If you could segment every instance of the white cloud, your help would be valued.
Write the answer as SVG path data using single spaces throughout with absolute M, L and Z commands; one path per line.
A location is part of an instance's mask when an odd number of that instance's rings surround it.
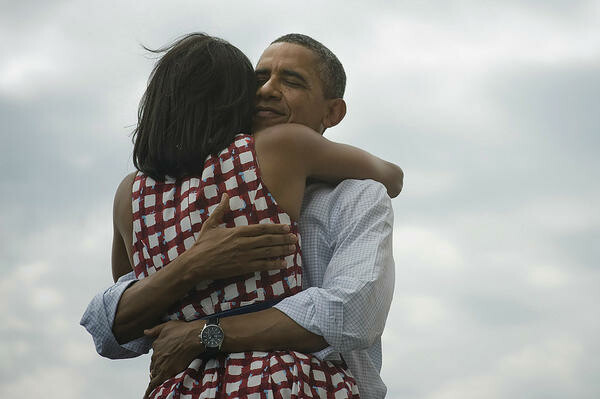
M 33 82 L 42 76 L 51 72 L 57 69 L 50 58 L 41 54 L 27 54 L 20 56 L 10 57 L 3 62 L 0 66 L 0 93 L 16 96 L 20 95 L 31 90 Z
M 568 234 L 592 229 L 600 224 L 600 210 L 597 205 L 600 198 L 600 194 L 583 197 L 575 196 L 556 196 L 549 198 L 541 198 L 527 205 L 519 211 L 522 218 L 528 218 L 539 227 L 544 230 L 556 233 Z
M 401 314 L 406 323 L 415 327 L 440 328 L 446 323 L 451 320 L 452 313 L 447 309 L 447 304 L 439 297 L 423 295 L 403 295 L 400 293 L 394 301 L 394 314 Z
M 538 342 L 515 350 L 501 357 L 487 368 L 468 375 L 459 377 L 445 385 L 435 392 L 427 396 L 427 399 L 479 398 L 483 397 L 488 398 L 522 397 L 526 398 L 561 394 L 560 390 L 565 388 L 580 391 L 574 386 L 578 383 L 574 377 L 583 353 L 581 348 L 578 344 L 567 339 L 553 338 L 543 338 Z M 585 387 L 581 387 L 583 392 L 587 391 Z M 581 397 L 591 397 L 587 395 Z
M 528 273 L 529 279 L 533 285 L 541 287 L 554 288 L 562 286 L 569 283 L 570 279 L 568 274 L 564 272 L 561 268 L 555 265 L 533 265 L 529 268 Z
M 52 309 L 64 304 L 64 296 L 57 290 L 53 288 L 47 287 L 38 287 L 33 290 L 31 297 L 31 303 L 33 307 L 37 310 L 43 311 Z
M 9 332 L 19 334 L 29 331 L 33 330 L 33 324 L 28 320 L 22 318 L 17 315 L 8 314 L 3 309 L 2 313 L 3 317 L 3 322 L 0 328 L 0 332 Z
M 71 365 L 74 367 L 79 367 L 88 365 L 93 362 L 96 357 L 95 353 L 92 351 L 90 351 L 90 345 L 89 340 L 85 337 L 86 339 L 79 342 L 69 342 L 64 345 L 62 351 L 64 359 Z
M 421 198 L 429 198 L 443 195 L 452 190 L 453 187 L 458 184 L 458 178 L 451 170 L 433 170 L 435 171 L 428 170 L 410 169 L 404 183 L 403 196 L 407 196 Z
M 538 342 L 521 348 L 513 353 L 508 354 L 499 361 L 498 368 L 502 373 L 520 377 L 524 379 L 530 378 L 541 374 L 553 379 L 568 380 L 574 377 L 579 362 L 584 354 L 584 350 L 578 342 L 565 338 L 560 339 L 554 338 L 543 338 Z
M 31 263 L 22 265 L 15 270 L 15 278 L 16 282 L 20 283 L 31 284 L 36 282 L 40 280 L 42 276 L 49 272 L 49 266 L 45 261 L 39 260 Z
M 429 15 L 424 15 L 420 18 L 414 18 L 414 14 L 403 15 L 397 14 L 382 15 L 378 20 L 374 35 L 374 45 L 369 48 L 367 59 L 379 59 L 378 68 L 386 72 L 399 68 L 425 70 L 427 74 L 432 70 L 460 71 L 469 74 L 489 72 L 490 68 L 513 66 L 522 63 L 534 63 L 551 64 L 577 61 L 584 62 L 597 59 L 600 54 L 598 45 L 600 41 L 594 15 L 598 15 L 598 11 L 590 7 L 589 14 L 573 23 L 560 26 L 555 18 L 545 15 L 535 8 L 527 9 L 519 5 L 482 4 L 469 4 L 468 10 L 457 7 L 441 18 L 428 19 Z M 393 48 L 399 51 L 388 51 Z
M 419 226 L 404 225 L 401 223 L 394 229 L 394 255 L 402 267 L 407 266 L 412 269 L 427 269 L 442 270 L 446 271 L 450 270 L 455 271 L 461 268 L 463 261 L 461 251 L 456 243 L 452 243 L 452 237 L 448 235 L 430 228 Z
M 25 391 L 28 397 L 42 397 L 52 399 L 78 399 L 82 397 L 83 380 L 81 374 L 76 369 L 50 366 L 38 367 L 27 365 L 26 370 L 19 378 L 14 381 L 0 385 L 0 396 L 5 397 L 21 397 Z

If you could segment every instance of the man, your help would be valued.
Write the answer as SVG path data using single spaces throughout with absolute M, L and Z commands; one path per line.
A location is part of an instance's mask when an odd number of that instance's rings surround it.
M 307 188 L 299 221 L 303 252 L 303 291 L 278 303 L 273 308 L 252 313 L 224 318 L 220 322 L 225 335 L 222 348 L 226 352 L 285 349 L 314 353 L 321 359 L 345 361 L 357 381 L 362 398 L 384 398 L 386 389 L 379 375 L 381 364 L 381 336 L 393 294 L 394 275 L 392 253 L 393 218 L 390 201 L 383 186 L 376 182 L 347 180 L 334 187 L 315 183 Z M 177 262 L 134 284 L 132 272 L 126 275 L 107 291 L 95 296 L 81 322 L 94 337 L 98 352 L 104 356 L 114 358 L 132 357 L 147 352 L 152 344 L 151 388 L 185 368 L 202 350 L 197 337 L 205 321 L 186 322 L 172 321 L 157 325 L 166 307 L 186 293 L 185 274 L 176 270 L 187 270 Z M 322 134 L 325 129 L 336 125 L 345 117 L 346 107 L 344 100 L 345 72 L 334 54 L 320 43 L 305 35 L 291 34 L 277 39 L 262 54 L 256 69 L 258 84 L 255 130 L 286 122 L 301 123 Z M 213 228 L 209 233 L 222 234 L 226 229 Z M 118 271 L 114 277 L 118 277 L 125 272 Z M 141 337 L 144 328 L 146 337 Z

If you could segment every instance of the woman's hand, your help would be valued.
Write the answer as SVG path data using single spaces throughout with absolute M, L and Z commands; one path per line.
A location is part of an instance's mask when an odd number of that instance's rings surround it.
M 205 350 L 199 339 L 199 335 L 205 323 L 204 319 L 191 322 L 177 321 L 169 321 L 144 331 L 145 336 L 156 337 L 152 347 L 153 351 L 151 359 L 150 372 L 150 382 L 143 398 L 146 398 L 157 387 L 170 378 L 185 370 L 195 358 L 196 358 Z

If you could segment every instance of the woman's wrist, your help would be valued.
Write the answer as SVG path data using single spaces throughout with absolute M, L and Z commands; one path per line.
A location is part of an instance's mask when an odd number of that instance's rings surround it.
M 178 261 L 178 274 L 180 275 L 185 286 L 185 292 L 189 291 L 201 281 L 207 280 L 207 267 L 200 257 L 192 253 L 193 249 L 184 252 L 176 258 L 173 262 Z

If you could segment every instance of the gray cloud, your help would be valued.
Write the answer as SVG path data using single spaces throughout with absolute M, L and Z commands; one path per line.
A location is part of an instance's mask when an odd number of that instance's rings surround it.
M 389 397 L 438 398 L 570 397 L 593 398 L 598 396 L 600 318 L 593 305 L 598 302 L 598 242 L 600 223 L 597 156 L 600 122 L 595 114 L 600 102 L 598 4 L 593 1 L 557 1 L 545 2 L 341 2 L 324 5 L 315 1 L 293 9 L 280 2 L 239 3 L 149 2 L 144 7 L 120 2 L 82 2 L 74 1 L 2 3 L 0 17 L 0 164 L 3 168 L 0 267 L 4 276 L 0 285 L 0 396 L 15 396 L 25 386 L 49 386 L 46 397 L 132 397 L 140 394 L 146 382 L 147 358 L 115 362 L 97 357 L 89 338 L 76 323 L 91 295 L 110 284 L 111 199 L 121 178 L 132 169 L 129 133 L 136 121 L 136 107 L 153 63 L 139 45 L 160 46 L 189 31 L 204 31 L 227 38 L 256 61 L 267 43 L 282 34 L 299 30 L 323 41 L 337 53 L 347 69 L 349 114 L 340 127 L 326 131 L 329 138 L 354 144 L 401 165 L 406 173 L 405 191 L 395 202 L 396 295 L 385 333 L 383 377 L 389 388 Z

